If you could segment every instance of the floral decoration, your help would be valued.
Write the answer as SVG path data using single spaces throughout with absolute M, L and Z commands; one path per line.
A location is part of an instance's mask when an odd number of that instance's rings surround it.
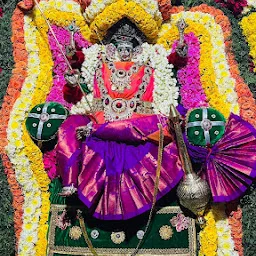
M 23 13 L 17 8 L 13 17 L 13 32 L 14 54 L 16 65 L 12 79 L 11 78 L 5 99 L 4 112 L 2 116 L 4 125 L 1 126 L 2 134 L 7 133 L 7 139 L 2 140 L 1 149 L 4 152 L 5 145 L 8 158 L 6 155 L 4 163 L 9 173 L 10 178 L 15 177 L 22 189 L 22 193 L 15 181 L 10 181 L 15 188 L 14 194 L 19 195 L 19 200 L 15 201 L 15 219 L 17 250 L 19 255 L 41 255 L 46 253 L 47 241 L 46 237 L 48 228 L 48 216 L 50 207 L 48 187 L 50 181 L 45 173 L 43 164 L 41 151 L 34 144 L 27 133 L 23 123 L 24 117 L 31 107 L 46 100 L 46 97 L 52 84 L 52 69 L 53 65 L 51 53 L 48 47 L 47 33 L 48 29 L 38 9 L 35 7 L 30 15 L 23 16 Z M 45 15 L 50 15 L 49 20 L 53 23 L 63 26 L 70 20 L 74 19 L 73 10 L 79 14 L 80 7 L 73 2 L 67 1 L 66 9 L 68 13 L 63 13 L 64 6 L 62 1 L 44 1 L 40 3 Z M 77 23 L 83 26 L 81 33 L 84 37 L 89 35 L 90 33 L 82 18 L 77 18 Z M 62 11 L 58 11 L 57 4 L 61 2 Z M 53 7 L 54 12 L 49 12 L 45 11 Z M 79 7 L 77 8 L 69 8 L 70 4 Z M 10 169 L 11 165 L 15 169 L 15 173 Z
M 216 225 L 213 212 L 214 211 L 210 210 L 206 213 L 205 217 L 206 223 L 205 227 L 201 230 L 199 234 L 200 244 L 199 256 L 213 256 L 217 255 L 218 239 Z
M 201 44 L 200 57 L 200 68 L 201 82 L 210 106 L 213 107 L 221 112 L 227 117 L 231 111 L 235 113 L 240 109 L 240 115 L 247 121 L 256 126 L 256 119 L 255 102 L 249 89 L 240 75 L 237 63 L 233 54 L 230 49 L 231 43 L 230 34 L 231 36 L 231 26 L 229 20 L 223 13 L 223 12 L 205 4 L 191 8 L 190 12 L 180 12 L 183 8 L 176 8 L 175 10 L 179 12 L 179 16 L 172 15 L 172 22 L 173 26 L 167 24 L 163 25 L 159 35 L 158 43 L 162 44 L 168 49 L 172 47 L 173 43 L 178 37 L 178 32 L 175 26 L 177 19 L 182 16 L 185 19 L 189 26 L 185 31 L 185 33 L 193 32 L 200 40 Z M 211 57 L 214 53 L 216 62 L 211 62 L 216 65 L 213 68 L 210 61 L 213 57 Z M 229 83 L 225 83 L 230 75 L 232 78 Z M 189 17 L 197 23 L 195 23 L 190 20 L 186 20 L 186 17 Z M 210 39 L 215 44 L 210 44 Z M 208 26 L 208 28 L 204 30 L 204 26 Z M 168 32 L 171 28 L 172 34 Z M 215 50 L 212 46 L 218 47 Z M 223 49 L 220 53 L 219 48 Z M 213 75 L 217 72 L 218 75 Z M 213 49 L 210 51 L 207 49 Z M 219 85 L 217 89 L 217 84 Z
M 236 251 L 235 250 L 234 246 L 234 242 L 231 235 L 231 229 L 229 225 L 229 221 L 225 212 L 225 206 L 223 205 L 218 204 L 218 205 L 213 206 L 213 212 L 215 217 L 217 233 L 218 235 L 218 244 L 217 255 L 220 256 L 238 256 L 238 252 Z
M 98 15 L 108 6 L 116 2 L 118 2 L 118 0 L 102 0 L 99 4 L 99 1 L 97 0 L 92 0 L 90 4 L 86 9 L 84 13 L 84 16 L 86 20 L 90 23 L 95 19 L 97 15 Z M 153 19 L 157 19 L 160 20 L 162 19 L 161 14 L 158 9 L 158 1 L 154 0 L 148 1 L 150 0 L 134 0 L 132 1 L 140 5 L 145 11 L 151 15 Z
M 185 217 L 185 215 L 181 213 L 178 213 L 176 217 L 175 215 L 170 221 L 171 225 L 176 228 L 176 231 L 179 232 L 184 231 L 182 230 L 188 229 L 189 225 L 189 217 Z
M 72 240 L 78 240 L 82 235 L 82 231 L 80 227 L 78 226 L 75 226 L 71 227 L 71 228 L 69 232 L 69 235 Z
M 243 236 L 242 219 L 242 210 L 239 206 L 237 209 L 233 209 L 230 213 L 229 211 L 229 224 L 231 229 L 231 233 L 234 243 L 234 247 L 237 252 L 238 252 L 239 256 L 243 256 L 244 254 L 243 246 L 242 241 Z
M 15 66 L 0 113 L 0 149 L 4 167 L 13 197 L 14 219 L 16 241 L 18 255 L 46 255 L 48 220 L 50 206 L 48 188 L 50 180 L 43 169 L 46 169 L 50 178 L 56 177 L 55 158 L 55 151 L 43 155 L 33 143 L 25 129 L 23 121 L 31 107 L 39 103 L 52 100 L 62 102 L 60 91 L 64 81 L 60 74 L 64 64 L 47 26 L 36 6 L 26 17 L 18 7 L 14 12 L 12 20 L 12 37 Z M 185 78 L 185 73 L 192 71 L 187 67 L 178 72 L 178 77 L 182 84 L 183 104 L 188 108 L 194 107 L 195 101 L 184 97 L 191 88 L 187 85 L 192 81 L 201 93 L 202 104 L 219 107 L 221 112 L 227 116 L 230 111 L 239 112 L 243 118 L 256 126 L 256 113 L 255 102 L 248 87 L 240 76 L 238 66 L 231 51 L 231 28 L 229 20 L 221 11 L 206 5 L 202 5 L 192 8 L 189 12 L 185 12 L 183 7 L 173 7 L 167 14 L 173 14 L 171 23 L 163 26 L 158 41 L 168 49 L 174 48 L 179 34 L 174 25 L 180 16 L 184 17 L 189 26 L 186 31 L 185 39 L 189 45 L 189 62 L 196 72 L 189 78 Z M 201 246 L 199 255 L 236 255 L 236 251 L 243 256 L 241 237 L 241 209 L 232 213 L 228 223 L 223 213 L 215 209 L 206 214 L 207 225 L 200 233 L 200 240 Z M 156 1 L 114 1 L 105 10 L 92 21 L 91 28 L 102 27 L 102 37 L 110 24 L 106 23 L 106 17 L 111 17 L 110 23 L 119 20 L 124 14 L 128 10 L 141 30 L 151 39 L 155 38 L 162 20 L 156 8 Z M 72 1 L 52 0 L 39 2 L 41 7 L 62 45 L 68 45 L 69 34 L 64 29 L 74 18 L 81 31 L 74 36 L 78 48 L 88 48 L 88 42 L 82 38 L 91 39 L 91 32 L 80 12 L 80 5 Z M 172 66 L 167 63 L 165 59 L 169 51 L 164 50 L 159 46 L 151 46 L 144 44 L 144 53 L 138 61 L 149 58 L 156 70 L 155 79 L 159 86 L 168 82 L 163 79 L 171 79 L 169 84 L 172 92 L 163 100 L 176 102 L 178 94 L 175 81 L 172 77 Z M 255 17 L 253 13 L 247 17 L 243 18 L 241 25 L 250 47 L 250 53 L 255 64 L 253 33 L 252 29 Z M 156 88 L 154 94 L 156 105 L 160 105 L 160 112 L 168 114 L 161 97 Z M 124 232 L 113 233 L 113 239 L 119 244 L 123 242 L 125 238 Z M 256 5 L 254 0 L 247 0 L 247 6 L 254 9 Z M 231 7 L 241 11 L 238 2 Z M 95 73 L 92 65 L 91 73 L 88 79 Z M 55 76 L 51 77 L 54 69 Z M 200 45 L 200 59 L 198 55 Z M 158 113 L 158 106 L 154 106 Z M 66 36 L 62 39 L 61 33 Z M 241 6 L 245 1 L 240 1 Z M 113 15 L 108 14 L 113 10 Z M 48 46 L 48 38 L 51 52 Z M 217 216 L 215 224 L 214 216 Z M 161 87 L 158 87 L 160 93 Z
M 111 235 L 111 239 L 113 243 L 118 244 L 122 244 L 120 243 L 124 242 L 125 238 L 125 233 L 122 231 L 118 232 L 112 232 Z
M 235 80 L 236 81 L 235 90 L 237 94 L 239 107 L 240 107 L 240 114 L 242 118 L 250 123 L 256 127 L 256 107 L 255 100 L 248 86 L 243 79 L 240 74 L 238 64 L 235 59 L 235 57 L 231 49 L 232 42 L 231 41 L 231 25 L 229 20 L 227 16 L 225 16 L 221 10 L 218 10 L 213 7 L 208 6 L 204 4 L 190 9 L 193 11 L 201 11 L 205 13 L 210 13 L 214 18 L 217 23 L 221 26 L 223 33 L 225 41 L 226 49 L 226 54 L 229 66 L 230 73 Z
M 157 37 L 160 25 L 161 25 L 161 20 L 156 20 L 148 13 L 140 5 L 133 1 L 120 0 L 113 3 L 105 8 L 104 11 L 99 14 L 90 25 L 91 33 L 92 31 L 91 41 L 96 42 L 103 39 L 106 34 L 108 29 L 124 17 L 128 17 L 145 35 L 149 40 L 153 41 Z
M 255 24 L 256 18 L 256 13 L 254 12 L 247 16 L 243 17 L 240 23 L 241 27 L 249 45 L 250 49 L 250 55 L 254 64 L 254 68 L 253 71 L 256 72 L 256 43 L 255 36 L 256 22 Z
M 180 91 L 181 98 L 181 102 L 185 109 L 190 109 L 200 107 L 207 107 L 208 105 L 207 99 L 201 84 L 200 77 L 199 62 L 200 64 L 200 42 L 196 36 L 192 32 L 185 35 L 185 40 L 188 46 L 187 63 L 186 65 L 178 70 L 177 75 L 178 80 L 181 86 Z M 178 42 L 176 41 L 173 46 L 173 51 L 175 50 Z M 193 95 L 193 97 L 190 96 Z
M 0 130 L 1 138 L 0 143 L 0 147 L 1 155 L 7 178 L 13 197 L 14 219 L 14 223 L 16 242 L 16 246 L 18 246 L 22 230 L 23 222 L 23 205 L 24 199 L 22 187 L 21 187 L 16 178 L 16 174 L 12 164 L 4 149 L 8 142 L 7 137 L 7 130 L 9 118 L 10 113 L 16 100 L 20 94 L 20 89 L 22 85 L 27 74 L 26 70 L 23 67 L 27 65 L 27 55 L 26 50 L 24 46 L 23 20 L 24 14 L 18 9 L 16 9 L 13 14 L 12 21 L 12 30 L 17 32 L 12 34 L 13 50 L 13 54 L 15 65 L 13 71 L 13 75 L 9 83 L 0 112 L 0 117 L 1 123 Z
M 232 11 L 234 15 L 238 15 L 241 14 L 245 6 L 249 5 L 248 4 L 247 1 L 249 0 L 238 0 L 240 1 L 232 0 L 214 0 L 222 6 L 220 7 L 224 7 L 231 10 Z
M 159 234 L 161 238 L 161 239 L 165 240 L 169 240 L 172 236 L 173 235 L 173 231 L 171 227 L 169 225 L 166 225 L 162 226 L 159 230 Z

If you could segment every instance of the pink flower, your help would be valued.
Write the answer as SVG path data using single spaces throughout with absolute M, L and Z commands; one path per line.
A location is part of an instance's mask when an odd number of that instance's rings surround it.
M 170 220 L 171 225 L 176 228 L 177 232 L 181 232 L 183 230 L 188 229 L 189 225 L 189 217 L 185 217 L 182 213 L 178 213 L 180 214 L 176 214 L 178 215 L 174 217 Z
M 181 95 L 181 102 L 184 108 L 188 109 L 200 107 L 204 106 L 206 107 L 208 106 L 207 99 L 201 84 L 200 77 L 199 63 L 200 59 L 200 43 L 197 37 L 192 33 L 188 33 L 190 34 L 185 35 L 185 40 L 188 45 L 188 56 L 187 65 L 182 68 L 178 71 L 177 76 L 178 80 L 181 85 L 180 93 Z M 176 41 L 173 47 L 174 51 L 178 42 Z

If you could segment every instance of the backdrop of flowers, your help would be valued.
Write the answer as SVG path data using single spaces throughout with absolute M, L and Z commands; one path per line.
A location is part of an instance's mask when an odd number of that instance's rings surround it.
M 2 38 L 0 46 L 1 53 L 0 72 L 0 99 L 2 106 L 0 113 L 0 147 L 2 160 L 0 176 L 1 191 L 0 198 L 0 255 L 12 255 L 16 249 L 17 255 L 46 255 L 48 223 L 50 204 L 49 184 L 55 176 L 55 168 L 52 164 L 55 156 L 54 151 L 44 154 L 34 144 L 26 131 L 24 123 L 24 114 L 37 104 L 47 101 L 55 101 L 70 107 L 60 95 L 64 81 L 63 72 L 66 64 L 60 56 L 55 41 L 38 9 L 34 8 L 33 15 L 25 15 L 21 8 L 15 8 L 18 1 L 2 4 L 0 11 L 0 31 Z M 171 14 L 171 20 L 161 27 L 157 43 L 161 44 L 169 51 L 174 51 L 177 44 L 178 31 L 174 24 L 182 16 L 188 25 L 185 38 L 189 46 L 188 59 L 189 65 L 179 70 L 177 75 L 179 83 L 183 85 L 181 92 L 184 107 L 188 108 L 211 105 L 227 117 L 231 112 L 238 113 L 247 121 L 256 127 L 256 107 L 255 103 L 256 91 L 256 21 L 256 0 L 232 1 L 211 0 L 205 1 L 173 1 L 173 7 L 169 9 L 169 1 L 160 0 L 158 3 L 164 19 L 168 20 Z M 86 48 L 90 45 L 89 40 L 94 26 L 102 28 L 102 37 L 107 28 L 104 17 L 109 17 L 107 26 L 114 24 L 124 13 L 122 6 L 125 5 L 136 24 L 141 16 L 145 18 L 140 23 L 140 28 L 149 38 L 154 36 L 160 26 L 160 18 L 156 5 L 146 6 L 147 1 L 136 1 L 124 3 L 120 1 L 102 1 L 107 4 L 114 3 L 110 9 L 106 8 L 102 13 L 101 19 L 94 20 L 99 8 L 104 9 L 104 4 L 98 6 L 93 4 L 86 11 L 86 20 L 93 20 L 90 29 L 80 11 L 79 1 L 72 1 L 51 0 L 41 1 L 40 5 L 48 19 L 61 45 L 65 47 L 70 41 L 69 34 L 59 27 L 66 27 L 75 18 L 80 29 L 74 40 L 80 48 Z M 199 255 L 256 255 L 256 193 L 253 184 L 241 201 L 241 207 L 235 210 L 230 204 L 227 208 L 229 216 L 227 220 L 225 209 L 221 207 L 213 207 L 206 216 L 207 226 L 199 233 L 200 245 Z M 188 96 L 195 93 L 199 96 L 192 99 Z M 54 69 L 55 76 L 51 75 Z

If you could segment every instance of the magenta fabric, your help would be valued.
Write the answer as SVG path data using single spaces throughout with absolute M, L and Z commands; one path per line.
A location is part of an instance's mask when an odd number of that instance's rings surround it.
M 75 131 L 76 127 L 85 125 L 91 120 L 87 117 L 78 115 L 68 117 L 59 130 L 59 141 L 57 147 L 57 156 L 58 170 L 63 180 L 63 185 L 66 186 L 73 184 L 77 187 L 80 200 L 89 208 L 93 211 L 93 216 L 100 219 L 109 220 L 118 220 L 132 218 L 150 209 L 152 204 L 157 165 L 158 144 L 148 139 L 148 136 L 158 130 L 158 119 L 156 115 L 149 116 L 114 122 L 101 125 L 94 125 L 95 132 L 82 143 L 76 140 L 75 135 Z M 175 143 L 171 142 L 164 147 L 159 187 L 158 200 L 176 186 L 183 176 L 183 172 L 178 155 L 178 151 Z
M 208 149 L 190 145 L 187 141 L 187 146 L 191 157 L 195 160 L 204 164 L 205 168 L 201 172 L 203 178 L 207 180 L 210 186 L 214 202 L 228 202 L 241 196 L 256 176 L 256 130 L 248 123 L 236 115 L 231 114 L 226 126 L 225 134 L 212 148 Z

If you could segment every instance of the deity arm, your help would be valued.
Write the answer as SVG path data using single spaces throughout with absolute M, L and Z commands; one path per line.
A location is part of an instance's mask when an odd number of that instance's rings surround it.
M 174 52 L 171 53 L 168 57 L 168 61 L 173 64 L 175 68 L 180 68 L 186 65 L 187 61 L 188 46 L 184 38 L 184 32 L 187 25 L 183 19 L 180 19 L 177 23 L 176 25 L 179 31 L 179 39 L 176 47 Z
M 93 126 L 94 130 L 92 136 L 103 140 L 107 140 L 126 143 L 139 143 L 147 141 L 158 143 L 159 134 L 159 130 L 158 126 L 159 120 L 156 115 L 147 116 L 139 117 L 134 118 L 120 121 L 106 123 L 102 125 L 97 124 Z M 172 137 L 169 133 L 165 133 L 165 139 L 166 143 L 172 142 Z M 168 130 L 167 123 L 165 124 L 164 129 Z
M 83 94 L 81 90 L 78 85 L 71 87 L 70 85 L 66 84 L 65 84 L 63 88 L 63 95 L 65 100 L 69 103 L 75 104 L 79 102 L 82 98 Z

